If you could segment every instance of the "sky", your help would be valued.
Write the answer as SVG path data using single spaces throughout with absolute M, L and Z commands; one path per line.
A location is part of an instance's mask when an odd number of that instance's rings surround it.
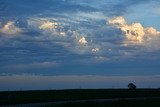
M 0 86 L 0 90 L 28 90 L 47 89 L 92 88 L 127 88 L 127 84 L 131 82 L 135 83 L 139 88 L 159 88 L 160 76 L 160 19 L 160 4 L 159 0 L 81 0 L 1 0 L 0 3 Z

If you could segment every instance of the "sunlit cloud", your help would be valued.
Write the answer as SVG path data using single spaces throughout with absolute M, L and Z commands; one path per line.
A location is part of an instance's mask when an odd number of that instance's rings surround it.
M 66 36 L 66 33 L 64 32 L 59 32 L 59 35 L 64 36 Z
M 42 23 L 39 27 L 39 29 L 45 30 L 56 29 L 58 27 L 58 23 L 56 22 L 46 21 Z
M 138 43 L 142 43 L 147 37 L 156 36 L 160 36 L 160 32 L 155 29 L 156 28 L 151 27 L 147 28 L 143 27 L 144 26 L 140 23 L 137 23 L 127 24 L 126 20 L 121 16 L 120 17 L 116 17 L 112 19 L 108 20 L 108 23 L 116 27 L 117 28 L 119 28 L 123 33 L 127 39 L 127 40 L 132 41 Z
M 86 45 L 88 43 L 85 37 L 81 37 L 78 42 L 78 43 L 82 45 Z
M 40 18 L 34 17 L 32 18 L 31 18 L 27 20 L 29 27 L 33 27 L 33 28 L 42 30 L 46 30 L 50 31 L 58 28 L 59 27 L 59 23 L 53 19 L 45 18 Z
M 53 40 L 45 43 L 49 45 L 46 46 L 51 48 L 55 45 L 62 46 L 69 51 L 72 52 L 79 54 L 83 54 L 90 53 L 88 54 L 96 53 L 100 50 L 98 49 L 92 49 L 95 47 L 94 43 L 90 41 L 90 37 L 89 39 L 87 32 L 86 34 L 83 29 L 81 32 L 81 25 L 79 28 L 75 29 L 71 28 L 73 27 L 72 23 L 69 24 L 71 25 L 65 24 L 69 22 L 66 20 L 59 20 L 59 18 L 55 18 L 51 17 L 53 18 L 32 18 L 28 20 L 28 24 L 30 28 L 34 28 L 32 29 L 39 31 L 37 32 L 41 32 L 41 35 L 39 36 L 35 36 L 36 40 L 40 41 L 47 40 Z M 67 27 L 70 26 L 70 28 Z M 43 43 L 42 45 L 44 46 Z M 79 26 L 78 24 L 77 26 Z
M 148 28 L 146 28 L 145 31 L 146 35 L 151 36 L 160 36 L 160 32 L 155 29 L 156 28 L 150 27 Z
M 37 73 L 56 75 L 55 72 L 59 72 L 56 74 L 79 74 L 79 71 L 84 71 L 84 74 L 88 73 L 92 73 L 97 70 L 96 74 L 104 75 L 105 74 L 118 75 L 124 72 L 123 68 L 128 67 L 125 73 L 138 74 L 147 73 L 154 74 L 158 72 L 159 60 L 160 46 L 160 32 L 156 29 L 159 29 L 159 12 L 160 14 L 158 3 L 153 1 L 149 2 L 145 0 L 133 0 L 135 1 L 124 0 L 65 0 L 65 3 L 60 0 L 48 0 L 45 2 L 41 0 L 35 4 L 29 5 L 32 1 L 28 2 L 21 2 L 21 6 L 17 6 L 17 2 L 12 6 L 6 2 L 0 6 L 6 5 L 7 8 L 0 12 L 3 13 L 0 18 L 0 73 Z M 114 67 L 108 68 L 109 62 L 112 65 L 122 66 L 121 68 Z M 149 71 L 146 67 L 145 63 L 151 63 L 148 67 L 153 67 Z M 87 63 L 88 67 L 84 68 L 80 65 Z M 25 13 L 26 8 L 30 10 L 30 12 Z M 106 24 L 106 19 L 110 18 Z M 103 70 L 98 71 L 98 67 Z M 92 64 L 99 65 L 97 67 Z M 137 64 L 139 66 L 132 66 Z M 119 17 L 113 17 L 114 16 L 121 16 Z M 68 71 L 65 71 L 67 67 Z M 116 68 L 119 70 L 113 70 Z M 61 63 L 60 68 L 59 63 Z M 74 63 L 76 67 L 73 66 Z
M 56 20 L 58 19 L 54 18 L 30 18 L 28 21 L 28 23 L 29 27 L 33 28 L 35 30 L 39 30 L 45 35 L 50 35 L 50 37 L 58 37 L 59 35 L 59 37 L 63 36 L 61 37 L 67 36 L 67 32 L 63 31 L 64 30 L 62 26 L 60 25 L 61 23 Z
M 98 48 L 93 48 L 92 51 L 94 53 L 99 52 L 101 50 Z
M 120 16 L 118 17 L 116 17 L 107 21 L 109 22 L 107 23 L 112 24 L 117 26 L 115 27 L 122 27 L 126 25 L 127 24 L 124 18 Z
M 22 32 L 22 30 L 20 28 L 16 27 L 15 22 L 11 21 L 9 21 L 3 26 L 4 27 L 0 29 L 0 32 L 5 34 L 12 35 Z

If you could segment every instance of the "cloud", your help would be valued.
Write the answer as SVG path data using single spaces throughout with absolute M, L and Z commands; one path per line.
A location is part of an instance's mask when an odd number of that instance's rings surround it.
M 121 17 L 118 17 L 108 20 L 109 24 L 112 24 L 117 26 L 118 28 L 120 26 L 121 27 L 126 25 L 126 22 L 124 18 L 120 16 Z
M 56 20 L 58 19 L 50 18 L 32 18 L 27 21 L 29 26 L 30 27 L 34 29 L 35 30 L 40 31 L 38 30 L 43 31 L 41 32 L 45 35 L 49 35 L 48 34 L 52 36 L 53 37 L 54 35 L 54 37 L 58 36 L 62 36 L 62 37 L 67 35 L 66 32 L 62 31 L 64 30 L 60 24 L 61 23 Z
M 127 24 L 126 20 L 121 16 L 117 17 L 116 17 L 112 19 L 108 20 L 108 23 L 116 27 L 117 28 L 119 28 L 124 34 L 127 39 L 127 40 L 137 43 L 143 43 L 141 42 L 145 41 L 146 38 L 153 36 L 160 36 L 160 32 L 155 29 L 156 28 L 151 27 L 147 28 L 143 27 L 141 23 L 137 23 Z
M 160 75 L 141 76 L 113 76 L 89 75 L 64 75 L 52 76 L 34 75 L 7 75 L 3 76 L 0 76 L 0 87 L 0 91 L 13 90 L 36 90 L 57 89 L 73 89 L 82 88 L 86 89 L 95 88 L 95 89 L 100 88 L 127 88 L 128 83 L 132 82 L 135 83 L 138 88 L 151 88 L 149 87 L 155 88 L 159 88 L 160 86 L 159 84 L 160 80 Z
M 59 24 L 56 20 L 47 18 L 42 18 L 32 17 L 34 18 L 29 18 L 31 19 L 27 20 L 29 27 L 32 27 L 36 29 L 45 30 L 50 30 L 57 29 L 59 26 Z
M 78 42 L 78 43 L 82 45 L 86 45 L 88 43 L 85 37 L 81 37 Z
M 93 48 L 92 51 L 94 53 L 96 53 L 97 52 L 101 50 L 98 48 Z
M 85 14 L 81 16 L 81 15 L 74 14 L 70 16 L 66 15 L 66 17 L 47 17 L 43 18 L 37 17 L 30 18 L 28 21 L 28 24 L 30 28 L 33 28 L 33 30 L 37 30 L 39 32 L 43 34 L 41 35 L 36 37 L 37 40 L 45 40 L 49 41 L 45 43 L 47 47 L 51 47 L 51 48 L 55 45 L 63 46 L 66 49 L 70 52 L 76 53 L 76 54 L 80 55 L 84 55 L 89 54 L 94 56 L 92 58 L 96 60 L 106 59 L 106 55 L 107 55 L 107 59 L 111 56 L 112 58 L 112 56 L 111 52 L 106 49 L 111 48 L 113 48 L 109 43 L 104 40 L 108 40 L 108 36 L 106 36 L 108 32 L 105 31 L 104 27 L 106 27 L 105 23 L 104 22 L 106 18 L 104 17 L 100 18 L 101 16 L 99 18 L 95 17 L 99 14 L 104 14 L 97 12 L 88 12 L 84 13 L 80 12 L 81 14 Z M 73 23 L 72 24 L 71 19 L 76 22 L 80 22 L 78 23 Z M 97 36 L 100 32 L 101 36 L 102 37 Z M 101 21 L 103 20 L 103 25 L 99 25 L 102 23 Z M 97 30 L 97 26 L 101 26 L 98 28 Z M 44 43 L 41 44 L 44 46 Z M 114 54 L 114 49 L 113 50 L 112 54 L 113 52 Z M 84 15 L 87 14 L 87 16 Z M 78 17 L 79 19 L 79 20 L 77 19 Z M 95 57 L 96 55 L 96 59 Z
M 42 33 L 42 35 L 37 37 L 36 36 L 37 40 L 53 40 L 47 43 L 51 45 L 52 48 L 52 45 L 50 44 L 56 44 L 62 46 L 63 46 L 70 51 L 78 53 L 83 53 L 88 52 L 88 50 L 89 46 L 86 46 L 90 43 L 86 40 L 87 34 L 82 32 L 81 32 L 77 30 L 73 30 L 72 27 L 68 28 L 68 25 L 65 24 L 68 23 L 67 20 L 61 20 L 54 18 L 31 18 L 33 19 L 29 19 L 28 22 L 29 27 L 30 27 L 37 31 Z M 71 22 L 69 26 L 72 26 L 72 24 Z M 52 42 L 54 43 L 51 43 Z
M 16 64 L 4 66 L 3 69 L 14 70 L 25 70 L 38 69 L 51 68 L 53 68 L 59 66 L 59 63 L 53 62 L 31 62 L 33 63 L 23 64 Z
M 62 19 L 60 18 L 48 17 L 44 18 L 35 17 L 31 18 L 27 21 L 30 28 L 35 31 L 40 32 L 41 35 L 34 37 L 37 39 L 35 40 L 43 41 L 47 41 L 49 42 L 45 42 L 46 46 L 51 48 L 56 45 L 59 46 L 61 46 L 69 50 L 69 51 L 73 51 L 75 47 L 74 45 L 78 46 L 78 40 L 79 36 L 77 32 L 72 30 L 73 29 L 67 29 L 65 24 L 67 23 L 67 20 Z M 43 44 L 45 43 L 42 43 L 43 47 L 44 46 Z
M 72 31 L 72 37 L 73 41 L 72 41 L 75 46 L 73 47 L 71 47 L 71 51 L 74 51 L 75 53 L 82 54 L 89 54 L 98 53 L 100 51 L 100 47 L 97 43 L 96 45 L 87 34 L 83 34 L 79 33 L 76 31 Z
M 82 20 L 82 19 L 86 19 L 87 21 L 87 19 L 94 20 L 105 20 L 106 18 L 106 16 L 101 12 L 80 12 L 76 13 L 75 17 L 76 17 Z
M 145 33 L 150 36 L 160 36 L 160 32 L 155 29 L 156 28 L 150 27 L 145 29 Z
M 56 29 L 58 27 L 58 23 L 56 22 L 46 21 L 42 23 L 39 27 L 39 29 L 45 30 Z
M 8 21 L 4 26 L 4 27 L 0 29 L 0 32 L 5 34 L 12 35 L 22 32 L 23 31 L 19 28 L 15 26 L 15 22 L 12 21 Z

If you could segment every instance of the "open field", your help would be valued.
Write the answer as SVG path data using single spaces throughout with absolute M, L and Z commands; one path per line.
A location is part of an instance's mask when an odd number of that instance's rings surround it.
M 77 107 L 86 106 L 90 106 L 94 107 L 98 106 L 102 107 L 104 106 L 115 107 L 120 106 L 127 107 L 128 104 L 132 106 L 140 105 L 148 107 L 151 107 L 152 104 L 159 106 L 160 104 L 160 90 L 158 89 L 139 89 L 135 90 L 121 89 L 78 89 L 76 90 L 56 90 L 36 91 L 12 91 L 0 92 L 0 105 L 5 105 L 24 104 L 42 103 L 47 104 L 48 102 L 48 106 L 56 105 L 61 107 L 62 106 L 68 106 L 72 107 L 76 106 Z M 51 103 L 49 105 L 49 102 L 53 102 Z

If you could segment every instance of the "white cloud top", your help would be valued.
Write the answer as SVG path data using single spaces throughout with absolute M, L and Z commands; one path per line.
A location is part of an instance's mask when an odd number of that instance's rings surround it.
M 140 24 L 142 23 L 132 23 L 131 25 L 127 24 L 127 23 L 124 18 L 120 16 L 121 17 L 117 17 L 109 20 L 108 23 L 115 26 L 116 27 L 120 29 L 121 29 L 121 30 L 129 41 L 139 42 L 139 43 L 143 42 L 146 36 L 155 36 L 160 35 L 160 32 L 158 31 L 154 28 L 153 27 L 145 28 Z
M 12 21 L 8 21 L 4 26 L 1 30 L 0 28 L 0 32 L 5 34 L 12 35 L 19 33 L 22 31 L 20 28 L 16 27 L 14 22 Z
M 94 53 L 99 52 L 101 50 L 98 48 L 93 48 L 92 51 Z
M 66 36 L 66 33 L 64 32 L 59 32 L 59 35 L 64 36 Z
M 151 35 L 156 36 L 160 35 L 160 32 L 155 29 L 156 28 L 150 27 L 145 29 L 146 34 L 150 34 Z
M 120 16 L 121 17 L 117 17 L 112 19 L 108 21 L 110 23 L 108 24 L 113 24 L 118 26 L 122 26 L 126 25 L 126 22 L 124 18 Z
M 56 29 L 58 27 L 58 23 L 57 22 L 45 21 L 39 26 L 39 29 L 45 30 Z
M 88 43 L 85 37 L 81 37 L 78 42 L 80 43 L 78 44 L 85 45 Z

